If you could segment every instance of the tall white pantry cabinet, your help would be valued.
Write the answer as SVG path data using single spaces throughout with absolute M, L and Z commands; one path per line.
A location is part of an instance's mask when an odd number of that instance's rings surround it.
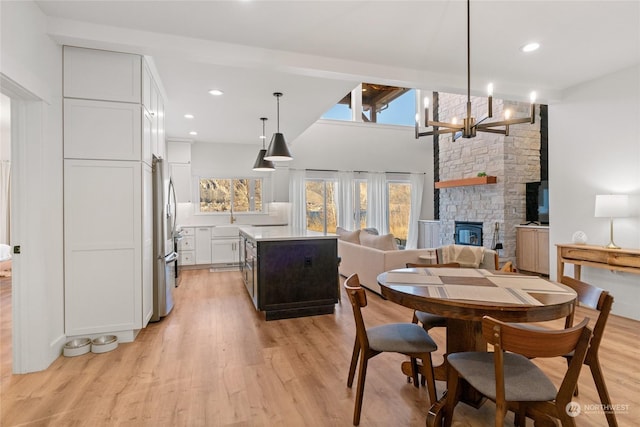
M 63 50 L 64 119 L 64 222 L 65 272 L 65 332 L 68 337 L 114 334 L 122 341 L 132 341 L 139 330 L 147 325 L 153 310 L 153 271 L 152 154 L 164 157 L 164 104 L 143 57 L 138 55 L 66 46 Z

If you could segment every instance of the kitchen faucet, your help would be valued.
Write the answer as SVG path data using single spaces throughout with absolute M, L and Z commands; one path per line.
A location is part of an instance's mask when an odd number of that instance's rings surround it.
M 233 205 L 230 205 L 230 223 L 233 224 L 236 220 L 236 219 L 233 215 Z

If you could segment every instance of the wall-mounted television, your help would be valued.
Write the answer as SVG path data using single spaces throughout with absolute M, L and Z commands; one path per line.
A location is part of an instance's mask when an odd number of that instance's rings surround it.
M 542 181 L 530 182 L 526 183 L 526 218 L 527 224 L 537 223 L 538 224 L 549 224 L 549 196 L 548 181 Z

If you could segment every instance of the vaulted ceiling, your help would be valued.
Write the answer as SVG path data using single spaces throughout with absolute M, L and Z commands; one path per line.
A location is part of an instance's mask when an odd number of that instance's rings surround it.
M 275 131 L 276 102 L 272 92 L 284 92 L 280 105 L 280 128 L 291 142 L 360 82 L 365 82 L 461 93 L 466 92 L 466 2 L 458 0 L 430 1 L 285 1 L 36 1 L 48 20 L 48 32 L 60 43 L 150 55 L 161 80 L 167 101 L 166 136 L 210 142 L 258 144 L 262 127 L 259 117 L 268 117 L 267 134 Z M 560 101 L 565 89 L 640 62 L 640 1 L 499 1 L 471 0 L 471 92 L 481 94 L 489 81 L 495 83 L 495 96 L 524 101 L 532 89 L 538 91 L 540 102 L 552 103 Z M 532 40 L 542 44 L 539 50 L 526 56 L 518 48 Z M 224 91 L 224 96 L 213 97 L 206 92 L 216 87 Z M 183 117 L 186 112 L 196 116 L 191 121 Z M 190 137 L 189 130 L 197 130 L 198 136 Z

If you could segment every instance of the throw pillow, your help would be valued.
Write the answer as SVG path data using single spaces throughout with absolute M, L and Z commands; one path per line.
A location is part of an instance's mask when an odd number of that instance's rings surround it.
M 398 248 L 393 234 L 388 234 L 380 236 L 372 235 L 368 233 L 360 233 L 360 243 L 364 246 L 366 246 L 385 251 L 392 250 L 397 250 Z
M 338 238 L 343 241 L 351 243 L 360 244 L 360 238 L 359 240 L 360 230 L 352 231 L 347 230 L 341 227 L 337 227 L 336 229 L 336 233 L 339 237 Z
M 339 236 L 352 232 L 339 226 L 337 227 L 336 228 L 336 234 Z

